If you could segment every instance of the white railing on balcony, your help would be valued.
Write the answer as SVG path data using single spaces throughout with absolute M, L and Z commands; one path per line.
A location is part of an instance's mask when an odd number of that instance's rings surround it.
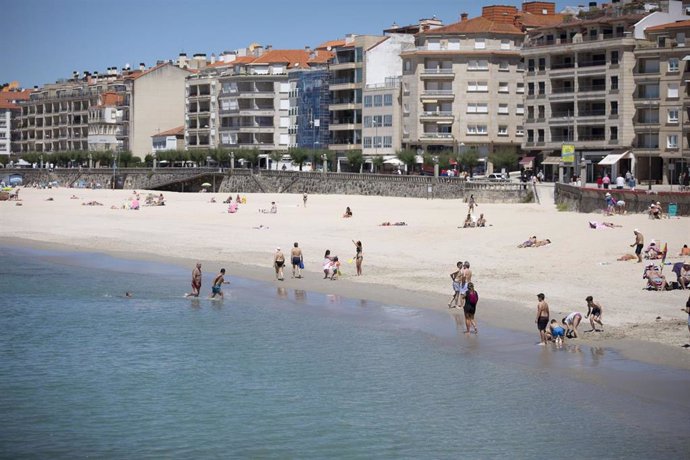
M 423 90 L 422 93 L 423 95 L 430 96 L 452 95 L 454 94 L 454 93 L 452 89 L 443 89 L 441 90 Z
M 452 133 L 448 133 L 428 132 L 423 132 L 422 135 L 423 138 L 445 139 L 452 139 L 453 137 Z
M 454 72 L 452 68 L 424 68 L 422 72 L 422 73 L 427 74 L 453 74 Z
M 452 117 L 454 112 L 450 111 L 426 111 L 422 113 L 422 116 L 431 117 Z

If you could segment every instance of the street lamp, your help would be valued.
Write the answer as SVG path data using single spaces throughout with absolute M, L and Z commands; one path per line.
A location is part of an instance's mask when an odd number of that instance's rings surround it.
M 233 150 L 230 154 L 230 164 L 231 170 L 234 170 L 235 166 L 235 155 Z
M 432 161 L 434 164 L 434 177 L 437 178 L 438 178 L 439 174 L 439 158 L 437 155 L 433 155 L 435 156 L 432 156 Z
M 112 175 L 112 188 L 114 191 L 115 187 L 116 165 L 116 160 L 117 154 L 118 153 L 114 152 L 112 154 L 113 159 L 112 168 L 113 168 Z
M 90 153 L 88 154 L 89 164 L 89 170 L 91 170 L 93 166 L 93 158 L 92 153 Z
M 325 174 L 326 174 L 327 168 L 327 158 L 328 158 L 326 153 L 321 154 L 321 158 L 323 162 L 323 168 L 322 173 Z

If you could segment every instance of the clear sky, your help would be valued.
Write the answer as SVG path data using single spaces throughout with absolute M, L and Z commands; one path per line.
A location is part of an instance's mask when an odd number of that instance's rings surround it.
M 394 22 L 400 25 L 414 24 L 421 18 L 437 17 L 447 24 L 459 21 L 460 12 L 468 12 L 471 17 L 480 15 L 482 5 L 499 4 L 520 6 L 521 1 L 503 0 L 481 2 L 462 0 L 142 0 L 0 0 L 0 28 L 3 38 L 1 48 L 0 83 L 18 81 L 24 88 L 70 77 L 73 71 L 103 71 L 112 66 L 122 67 L 128 63 L 135 69 L 141 61 L 150 67 L 158 60 L 176 59 L 181 51 L 190 57 L 195 53 L 218 54 L 225 50 L 242 48 L 253 42 L 285 49 L 298 49 L 308 45 L 313 47 L 325 41 L 342 38 L 348 33 L 365 34 L 379 34 Z M 564 5 L 559 1 L 557 11 Z

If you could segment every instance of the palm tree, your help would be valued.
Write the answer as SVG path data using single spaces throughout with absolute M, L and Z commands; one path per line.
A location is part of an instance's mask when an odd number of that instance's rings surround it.
M 275 150 L 270 153 L 269 156 L 273 163 L 276 164 L 276 170 L 280 161 L 282 160 L 283 156 L 283 152 Z
M 303 165 L 307 160 L 311 154 L 308 150 L 301 148 L 291 148 L 287 150 L 294 164 L 299 164 L 299 170 L 302 171 L 303 169 Z

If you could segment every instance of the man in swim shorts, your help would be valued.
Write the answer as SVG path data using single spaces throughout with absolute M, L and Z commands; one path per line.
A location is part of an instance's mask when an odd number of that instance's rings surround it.
M 644 244 L 644 236 L 640 233 L 638 229 L 634 229 L 634 233 L 636 238 L 634 243 L 629 246 L 631 247 L 635 247 L 635 253 L 638 259 L 638 263 L 642 263 L 642 257 L 641 255 Z
M 556 344 L 559 345 L 563 343 L 563 338 L 565 334 L 565 329 L 559 325 L 555 319 L 551 320 L 549 327 L 550 329 L 551 335 Z
M 545 300 L 545 296 L 542 292 L 537 295 L 538 299 L 537 314 L 535 321 L 536 325 L 537 324 L 540 335 L 540 341 L 539 345 L 545 346 L 547 341 L 546 333 L 546 329 L 548 325 L 549 321 L 549 308 L 548 304 Z
M 221 289 L 223 284 L 228 284 L 230 283 L 224 280 L 225 270 L 223 267 L 215 278 L 212 285 L 212 292 L 211 299 L 215 299 L 218 294 L 222 300 L 224 295 Z
M 598 303 L 593 301 L 593 297 L 589 295 L 586 299 L 588 310 L 587 315 L 586 313 L 585 318 L 589 318 L 592 329 L 585 332 L 591 332 L 593 331 L 598 332 L 603 331 L 603 324 L 601 320 L 602 308 Z M 598 323 L 602 328 L 599 330 L 596 329 L 595 323 Z
M 191 279 L 192 292 L 186 295 L 188 297 L 198 297 L 200 292 L 201 286 L 202 277 L 201 268 L 201 264 L 198 262 L 192 272 L 192 281 Z
M 462 276 L 461 273 L 463 269 L 463 262 L 459 261 L 456 265 L 458 270 L 450 274 L 450 277 L 452 281 L 453 291 L 454 293 L 449 302 L 448 305 L 449 308 L 457 308 L 462 286 L 461 280 Z
M 301 268 L 303 261 L 303 257 L 302 253 L 301 248 L 298 247 L 298 243 L 296 241 L 291 251 L 292 274 L 292 278 L 301 278 Z

